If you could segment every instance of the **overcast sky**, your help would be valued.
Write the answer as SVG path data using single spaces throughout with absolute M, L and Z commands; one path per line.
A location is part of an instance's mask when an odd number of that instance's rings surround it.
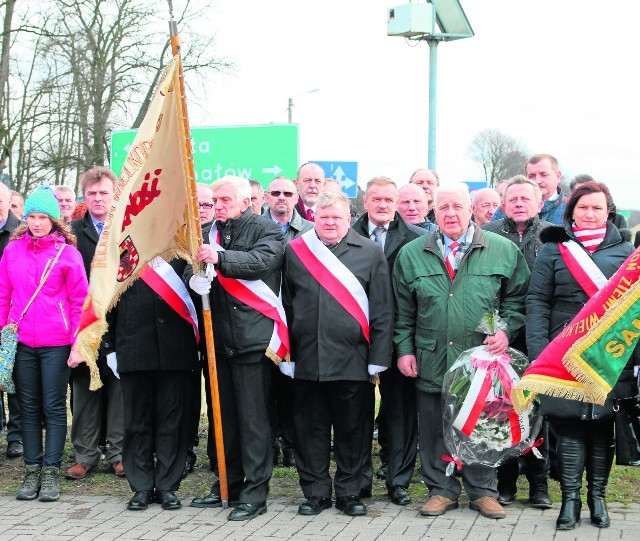
M 476 36 L 438 46 L 437 168 L 443 180 L 483 180 L 482 168 L 468 157 L 468 144 L 481 129 L 494 128 L 518 139 L 529 153 L 546 152 L 556 155 L 566 178 L 585 172 L 610 185 L 619 208 L 640 208 L 639 139 L 640 115 L 638 73 L 640 5 L 634 0 L 461 0 Z M 427 166 L 429 46 L 424 42 L 408 42 L 403 37 L 387 37 L 387 9 L 407 2 L 388 0 L 214 0 L 207 27 L 216 34 L 217 54 L 236 62 L 236 73 L 214 78 L 205 98 L 192 101 L 189 106 L 192 126 L 287 123 L 287 98 L 294 97 L 293 121 L 300 126 L 300 160 L 357 161 L 360 186 L 376 175 L 387 175 L 403 185 L 414 168 Z M 181 28 L 181 39 L 188 42 L 188 29 Z M 316 87 L 319 92 L 303 94 Z

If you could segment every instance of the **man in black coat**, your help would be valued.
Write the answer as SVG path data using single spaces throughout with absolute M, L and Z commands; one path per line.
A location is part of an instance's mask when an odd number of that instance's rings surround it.
M 271 361 L 265 356 L 274 328 L 274 321 L 256 309 L 238 299 L 221 282 L 234 285 L 239 279 L 268 287 L 276 296 L 279 292 L 284 243 L 281 229 L 271 220 L 253 213 L 250 207 L 251 190 L 247 179 L 227 176 L 212 183 L 215 216 L 216 220 L 202 231 L 206 242 L 198 250 L 198 262 L 212 265 L 219 276 L 210 285 L 207 278 L 193 274 L 190 268 L 184 275 L 194 292 L 203 295 L 210 291 L 216 352 L 216 357 L 229 496 L 230 501 L 240 504 L 229 514 L 229 520 L 246 520 L 267 512 L 266 502 L 272 470 L 271 445 L 268 411 L 268 401 L 270 389 Z M 192 500 L 193 507 L 218 507 L 222 505 L 219 482 L 216 481 L 208 495 Z
M 111 471 L 118 476 L 125 476 L 122 461 L 122 449 L 124 433 L 123 422 L 123 399 L 120 381 L 107 364 L 106 349 L 112 350 L 112 344 L 103 342 L 99 351 L 98 366 L 104 386 L 96 391 L 89 390 L 90 376 L 88 367 L 84 363 L 72 370 L 72 417 L 71 440 L 75 455 L 75 463 L 66 470 L 64 476 L 68 479 L 77 480 L 84 479 L 90 471 L 97 467 L 101 457 L 98 447 L 104 418 L 106 422 L 106 438 L 108 444 L 104 459 L 109 463 Z M 71 228 L 77 239 L 77 247 L 82 256 L 88 280 L 90 276 L 91 264 L 101 232 L 114 196 L 117 178 L 113 172 L 104 167 L 96 167 L 87 171 L 82 177 L 81 185 L 87 206 L 87 211 L 82 219 L 71 221 Z
M 417 409 L 415 399 L 415 384 L 413 380 L 402 375 L 393 362 L 390 370 L 383 372 L 380 377 L 380 389 L 381 399 L 378 417 L 378 441 L 381 447 L 382 468 L 386 465 L 386 472 L 383 470 L 389 496 L 392 502 L 398 505 L 405 505 L 412 501 L 407 490 L 414 470 L 417 452 L 418 435 L 417 430 Z M 391 273 L 397 254 L 402 246 L 418 237 L 426 234 L 427 230 L 407 223 L 401 218 L 397 211 L 399 193 L 395 183 L 387 177 L 377 177 L 368 182 L 363 202 L 366 212 L 352 225 L 356 232 L 381 244 Z M 371 447 L 367 451 L 367 460 L 361 488 L 361 496 L 371 495 L 372 478 Z M 373 433 L 373 412 L 372 410 L 370 432 Z M 387 309 L 393 314 L 393 306 Z
M 314 515 L 332 506 L 332 482 L 329 472 L 331 428 L 334 436 L 334 451 L 337 469 L 334 479 L 336 508 L 351 516 L 366 515 L 366 507 L 360 500 L 361 476 L 365 463 L 366 451 L 371 449 L 371 404 L 375 390 L 370 380 L 389 367 L 391 360 L 391 336 L 393 320 L 389 272 L 382 248 L 370 240 L 363 238 L 350 228 L 349 200 L 342 194 L 325 191 L 318 199 L 316 207 L 315 231 L 309 231 L 286 246 L 283 273 L 283 302 L 287 316 L 291 346 L 291 363 L 281 362 L 281 369 L 294 378 L 294 420 L 298 473 L 305 500 L 299 507 L 298 514 Z
M 163 299 L 162 292 L 148 285 L 141 276 L 123 293 L 111 314 L 108 331 L 102 344 L 110 355 L 115 352 L 121 382 L 124 405 L 124 441 L 122 457 L 127 479 L 134 494 L 127 506 L 132 511 L 145 510 L 152 501 L 159 502 L 166 511 L 181 508 L 181 503 L 175 494 L 180 485 L 187 456 L 189 426 L 188 421 L 191 410 L 189 399 L 193 389 L 193 374 L 200 369 L 197 353 L 197 343 L 193 325 L 185 319 Z M 168 264 L 156 258 L 149 264 L 156 268 L 161 264 L 181 278 L 186 266 L 184 261 L 177 259 Z M 180 297 L 189 299 L 187 289 L 183 286 Z
M 7 432 L 7 445 L 6 456 L 9 458 L 16 458 L 22 456 L 23 452 L 20 417 L 20 409 L 16 394 L 8 393 L 8 421 L 6 426 Z M 11 212 L 11 192 L 5 184 L 0 181 L 0 258 L 8 242 L 10 237 L 13 232 L 22 222 Z M 5 420 L 3 393 L 0 391 L 0 408 L 2 412 L 0 423 L 4 424 Z M 2 426 L 0 426 L 0 435 L 2 432 Z

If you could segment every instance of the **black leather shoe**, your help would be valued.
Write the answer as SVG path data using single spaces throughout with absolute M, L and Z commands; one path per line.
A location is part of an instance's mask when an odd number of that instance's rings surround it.
M 376 474 L 376 477 L 381 480 L 385 480 L 386 479 L 388 466 L 386 463 L 382 463 Z
M 501 505 L 505 506 L 509 505 L 514 502 L 516 498 L 516 494 L 514 493 L 508 493 L 504 492 L 506 493 L 499 493 L 497 500 Z
M 548 490 L 546 484 L 543 486 L 531 487 L 529 495 L 529 506 L 534 508 L 547 509 L 552 508 L 552 501 L 548 494 Z
M 203 508 L 213 508 L 222 507 L 222 499 L 220 495 L 211 492 L 207 495 L 202 497 L 197 497 L 193 499 L 190 504 L 190 507 Z M 236 500 L 230 499 L 229 503 L 230 507 L 238 504 L 237 498 Z
M 390 500 L 395 504 L 402 506 L 406 505 L 411 502 L 411 497 L 405 487 L 399 486 L 395 486 L 388 492 Z
M 341 511 L 345 514 L 349 516 L 362 516 L 366 515 L 367 511 L 366 507 L 360 500 L 357 496 L 347 496 L 343 497 L 336 497 L 336 508 Z
M 23 445 L 21 441 L 12 441 L 8 443 L 6 453 L 6 458 L 17 458 L 23 456 L 24 451 L 23 449 Z
M 153 500 L 152 491 L 137 491 L 128 503 L 127 508 L 129 510 L 136 511 L 143 510 L 147 509 L 149 505 Z
M 257 505 L 246 503 L 241 503 L 228 515 L 228 520 L 233 521 L 238 521 L 249 520 L 259 515 L 266 513 L 267 509 L 266 502 Z
M 163 510 L 175 510 L 181 508 L 181 500 L 177 497 L 173 491 L 158 490 L 156 493 L 156 502 L 161 504 Z
M 311 496 L 304 501 L 298 508 L 298 514 L 307 516 L 312 515 L 317 515 L 324 510 L 332 507 L 332 502 L 331 498 L 326 498 L 315 496 Z

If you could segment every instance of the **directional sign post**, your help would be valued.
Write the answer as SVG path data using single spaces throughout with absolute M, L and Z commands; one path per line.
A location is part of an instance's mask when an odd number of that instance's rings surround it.
M 298 126 L 293 123 L 283 125 L 267 125 L 220 127 L 192 127 L 191 132 L 194 155 L 194 164 L 197 182 L 210 183 L 225 175 L 233 175 L 258 180 L 265 187 L 276 177 L 280 175 L 295 178 L 298 165 Z M 122 169 L 130 146 L 136 134 L 136 130 L 112 131 L 111 144 L 111 168 L 118 176 Z
M 312 160 L 324 169 L 326 178 L 331 178 L 339 182 L 343 193 L 352 199 L 357 197 L 357 162 L 342 162 L 314 161 Z

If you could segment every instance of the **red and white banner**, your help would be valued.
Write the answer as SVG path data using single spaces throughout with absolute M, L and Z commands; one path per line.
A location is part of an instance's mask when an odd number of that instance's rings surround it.
M 262 280 L 248 280 L 227 278 L 218 273 L 210 266 L 207 271 L 217 277 L 219 283 L 225 290 L 229 294 L 241 302 L 249 306 L 268 318 L 274 320 L 274 330 L 265 354 L 278 365 L 284 359 L 288 360 L 290 348 L 286 317 L 280 295 L 276 295 Z M 218 251 L 225 251 L 220 244 L 220 234 L 214 223 L 210 231 L 209 240 L 212 247 Z
M 367 341 L 370 342 L 369 321 L 369 302 L 366 292 L 358 280 L 353 274 L 318 238 L 314 230 L 311 230 L 292 241 L 289 245 L 307 270 L 328 293 L 358 322 Z
M 148 262 L 140 272 L 140 278 L 170 306 L 175 312 L 192 325 L 195 334 L 196 342 L 200 339 L 196 309 L 186 287 L 171 265 L 161 258 L 157 257 Z

